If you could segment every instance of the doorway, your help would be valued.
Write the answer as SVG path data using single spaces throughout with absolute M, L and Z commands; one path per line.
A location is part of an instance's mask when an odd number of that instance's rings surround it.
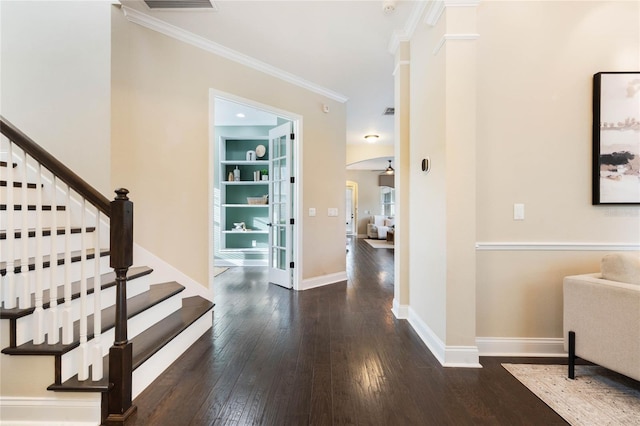
M 300 143 L 302 138 L 298 134 L 302 120 L 300 116 L 211 89 L 210 94 L 210 211 L 210 247 L 214 257 L 210 263 L 210 272 L 214 267 L 233 266 L 247 267 L 254 266 L 269 268 L 269 282 L 288 288 L 297 288 L 301 278 L 300 267 L 295 268 L 301 234 L 296 226 L 299 209 Z
M 357 206 L 358 202 L 357 191 L 357 182 L 347 181 L 346 185 L 345 202 L 345 213 L 346 231 L 346 235 L 349 236 L 357 235 L 358 231 L 358 222 L 357 213 L 358 209 Z

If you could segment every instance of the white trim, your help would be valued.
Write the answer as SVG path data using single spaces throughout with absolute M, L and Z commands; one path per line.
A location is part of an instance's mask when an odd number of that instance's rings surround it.
M 101 405 L 101 398 L 100 393 L 82 395 L 84 399 L 73 399 L 65 394 L 65 398 L 45 397 L 22 397 L 0 396 L 0 411 L 2 415 L 1 423 L 3 426 L 54 425 L 92 426 L 100 423 Z
M 416 313 L 409 305 L 408 312 L 408 320 L 410 324 L 431 352 L 441 364 L 445 367 L 482 368 L 482 366 L 479 362 L 479 354 L 477 346 L 446 346 L 442 341 Z
M 410 65 L 410 61 L 408 60 L 402 60 L 397 63 L 392 74 L 395 77 L 397 73 L 401 66 L 406 66 Z
M 445 34 L 436 46 L 433 51 L 433 56 L 437 55 L 446 42 L 451 40 L 454 41 L 461 41 L 459 40 L 467 41 L 471 40 L 471 41 L 479 39 L 479 34 L 473 33 L 469 33 L 467 34 Z
M 451 7 L 476 7 L 480 4 L 480 0 L 445 0 L 443 1 L 437 1 L 433 2 L 425 18 L 425 23 L 430 26 L 435 26 L 439 20 L 446 8 Z
M 476 250 L 481 251 L 636 251 L 640 250 L 640 243 L 626 243 L 582 242 L 476 242 Z
M 260 267 L 264 267 L 268 266 L 267 259 L 228 259 L 216 258 L 211 264 L 218 267 L 252 267 L 256 266 Z
M 343 272 L 334 273 L 316 277 L 304 279 L 301 284 L 297 290 L 306 290 L 327 285 L 347 281 L 348 277 L 346 271 L 341 271 Z
M 123 5 L 122 10 L 126 19 L 131 22 L 142 26 L 188 44 L 272 76 L 310 91 L 342 103 L 346 102 L 349 98 L 344 95 L 311 82 L 295 75 L 219 44 L 205 38 L 133 9 Z
M 397 30 L 393 33 L 388 46 L 388 53 L 395 54 L 401 41 L 410 41 L 414 33 L 427 5 L 427 1 L 418 1 L 414 6 L 406 22 L 403 30 Z
M 408 318 L 409 310 L 409 306 L 407 305 L 401 305 L 398 300 L 394 298 L 393 301 L 392 309 L 391 310 L 394 315 L 397 319 L 406 319 Z
M 203 285 L 152 253 L 135 243 L 134 244 L 134 259 L 137 264 L 146 265 L 153 269 L 154 280 L 158 282 L 175 281 L 179 283 L 185 287 L 182 293 L 183 298 L 197 295 L 211 301 L 213 300 L 212 286 L 209 282 L 209 288 Z
M 493 337 L 477 337 L 476 342 L 481 356 L 506 356 L 529 357 L 566 357 L 567 355 L 564 349 L 564 338 L 515 338 Z

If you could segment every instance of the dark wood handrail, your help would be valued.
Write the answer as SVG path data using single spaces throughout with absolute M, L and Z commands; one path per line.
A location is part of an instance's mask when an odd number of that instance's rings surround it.
M 53 173 L 56 177 L 61 180 L 106 215 L 110 216 L 110 201 L 103 195 L 67 167 L 43 148 L 26 135 L 11 123 L 7 119 L 0 115 L 0 132 L 10 140 L 15 143 L 43 166 Z M 13 160 L 9 158 L 9 163 Z

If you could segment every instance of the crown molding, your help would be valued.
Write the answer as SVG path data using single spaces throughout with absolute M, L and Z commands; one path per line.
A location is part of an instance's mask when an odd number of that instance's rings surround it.
M 635 251 L 640 250 L 640 244 L 636 243 L 604 242 L 476 242 L 476 250 L 481 251 Z
M 435 26 L 439 20 L 446 8 L 451 7 L 474 7 L 479 6 L 480 0 L 443 0 L 441 1 L 436 1 L 432 2 L 428 12 L 427 13 L 425 19 L 425 23 L 430 26 Z
M 395 54 L 399 46 L 400 42 L 409 41 L 413 35 L 428 3 L 427 1 L 418 1 L 414 6 L 405 24 L 404 29 L 394 31 L 388 46 L 388 53 Z
M 450 40 L 476 40 L 479 38 L 479 34 L 471 33 L 469 34 L 445 34 L 436 46 L 433 51 L 433 56 L 437 55 L 446 42 Z
M 295 75 L 219 44 L 161 20 L 125 6 L 122 8 L 125 18 L 131 22 L 204 50 L 277 78 L 310 91 L 342 103 L 346 102 L 349 98 L 337 92 L 336 92 L 306 80 Z

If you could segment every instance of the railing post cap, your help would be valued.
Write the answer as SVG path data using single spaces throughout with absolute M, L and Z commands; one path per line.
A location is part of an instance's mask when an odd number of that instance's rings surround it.
M 125 188 L 119 188 L 115 190 L 115 192 L 117 195 L 115 199 L 118 200 L 129 200 L 128 196 L 126 195 L 130 192 Z

